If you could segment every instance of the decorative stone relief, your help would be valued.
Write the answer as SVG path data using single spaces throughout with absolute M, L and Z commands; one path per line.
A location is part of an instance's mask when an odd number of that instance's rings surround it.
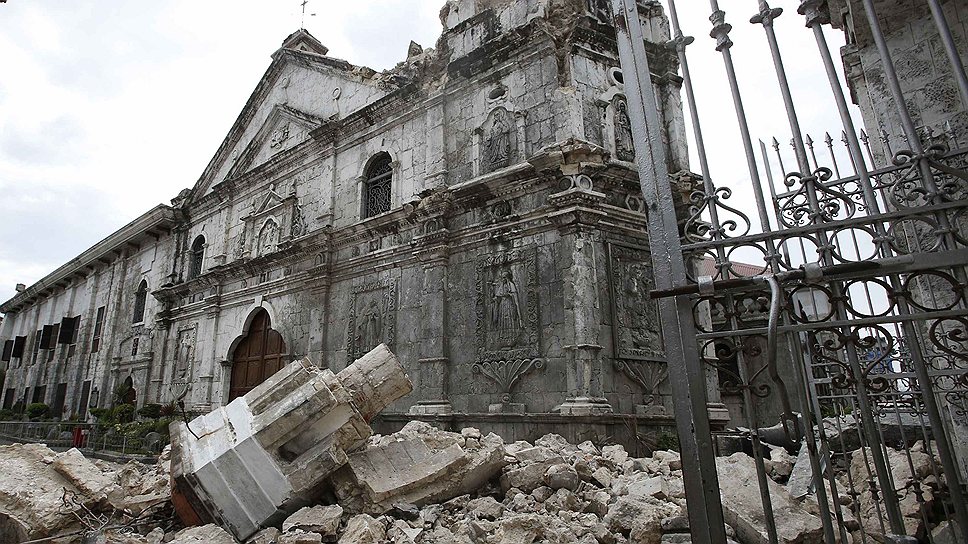
M 498 107 L 491 112 L 483 128 L 482 154 L 481 159 L 483 172 L 487 172 L 510 166 L 512 159 L 514 125 L 512 117 L 509 111 L 502 107 Z
M 660 332 L 656 304 L 649 297 L 648 293 L 653 288 L 654 282 L 650 256 L 644 248 L 629 247 L 615 244 L 609 244 L 609 270 L 612 295 L 613 338 L 615 359 L 650 360 L 663 360 L 664 354 Z
M 631 123 L 628 111 L 627 103 L 625 97 L 621 95 L 616 95 L 612 100 L 612 106 L 614 110 L 614 129 L 616 156 L 619 160 L 631 162 L 635 160 L 635 151 L 632 138 Z
M 511 390 L 521 377 L 532 370 L 544 368 L 544 362 L 541 358 L 519 359 L 492 361 L 473 364 L 472 371 L 476 374 L 480 374 L 494 382 L 499 388 L 502 394 L 502 403 L 511 403 Z
M 290 238 L 298 238 L 306 234 L 307 230 L 307 225 L 303 215 L 302 210 L 298 203 L 293 203 L 292 216 L 290 227 Z
M 289 139 L 290 133 L 290 123 L 287 123 L 274 130 L 271 135 L 270 142 L 270 147 L 274 149 L 280 147 Z
M 347 329 L 347 360 L 352 362 L 382 342 L 393 349 L 395 340 L 397 295 L 397 280 L 388 278 L 378 281 L 368 282 L 353 288 L 351 295 Z
M 234 255 L 236 259 L 240 259 L 245 256 L 246 248 L 246 230 L 244 226 L 243 227 L 236 238 L 236 243 L 234 251 Z
M 520 360 L 538 357 L 540 353 L 538 319 L 536 252 L 533 248 L 512 250 L 498 255 L 489 255 L 479 259 L 477 264 L 476 291 L 477 300 L 476 315 L 476 328 L 478 348 L 478 365 L 487 362 Z
M 256 249 L 257 256 L 261 256 L 269 254 L 275 251 L 279 240 L 279 227 L 274 218 L 269 218 L 263 225 L 257 238 Z
M 643 405 L 658 408 L 663 406 L 661 391 L 661 385 L 668 380 L 669 375 L 667 362 L 661 361 L 639 361 L 616 359 L 614 364 L 617 369 L 642 388 L 643 392 Z
M 190 387 L 194 365 L 195 351 L 197 336 L 197 329 L 194 327 L 188 329 L 179 330 L 175 348 L 175 361 L 174 376 L 170 388 L 174 396 L 177 397 L 178 393 Z

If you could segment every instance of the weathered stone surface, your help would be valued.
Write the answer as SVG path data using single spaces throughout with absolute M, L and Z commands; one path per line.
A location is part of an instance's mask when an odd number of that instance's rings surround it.
M 361 514 L 351 517 L 344 531 L 338 542 L 342 544 L 382 544 L 386 535 L 386 529 L 382 523 L 367 514 Z
M 475 490 L 493 477 L 505 465 L 503 439 L 492 434 L 482 437 L 477 443 L 476 449 L 460 446 L 457 442 L 461 435 L 437 430 L 425 423 L 411 422 L 399 434 L 398 439 L 382 441 L 350 456 L 345 467 L 331 476 L 329 482 L 340 501 L 349 510 L 381 514 L 392 508 L 394 503 L 408 502 L 418 505 L 444 501 Z
M 318 544 L 324 541 L 322 537 L 319 533 L 299 530 L 280 534 L 275 544 Z
M 304 507 L 286 519 L 282 526 L 283 533 L 295 530 L 318 533 L 324 537 L 335 537 L 339 528 L 343 512 L 343 508 L 338 505 Z
M 574 468 L 570 465 L 562 463 L 553 465 L 547 469 L 544 475 L 544 481 L 551 489 L 556 490 L 564 488 L 573 491 L 577 490 L 581 480 Z
M 236 539 L 230 534 L 220 527 L 212 523 L 207 525 L 187 528 L 175 533 L 174 538 L 167 544 L 237 544 Z
M 49 467 L 60 474 L 85 496 L 95 500 L 104 500 L 111 496 L 117 496 L 121 490 L 113 478 L 98 468 L 77 449 L 72 449 L 56 455 Z
M 932 461 L 929 455 L 923 451 L 923 444 L 919 443 L 904 452 L 886 448 L 886 460 L 891 472 L 907 534 L 914 535 L 927 530 L 923 525 L 922 509 L 930 513 L 935 497 L 930 485 L 920 485 L 921 500 L 915 488 L 917 482 L 925 481 L 932 476 Z M 858 501 L 858 520 L 868 531 L 879 532 L 881 514 L 884 510 L 883 504 L 878 504 L 869 474 L 871 454 L 870 448 L 865 448 L 853 452 L 849 469 L 855 486 L 859 492 Z
M 813 485 L 813 473 L 807 446 L 804 442 L 799 451 L 797 457 L 788 479 L 787 484 L 788 490 L 792 497 L 797 498 L 803 497 L 810 493 Z
M 631 479 L 624 487 L 625 493 L 631 496 L 650 496 L 657 499 L 665 499 L 671 496 L 667 477 L 659 476 L 653 477 L 643 477 Z
M 623 496 L 610 505 L 608 513 L 603 520 L 604 524 L 613 532 L 620 533 L 629 537 L 630 541 L 643 544 L 659 544 L 662 535 L 661 524 L 662 519 L 676 515 L 680 509 L 677 505 L 672 504 L 649 497 L 635 497 Z
M 494 520 L 500 517 L 504 511 L 504 506 L 492 497 L 482 497 L 469 501 L 466 509 L 471 516 L 478 519 L 483 519 Z
M 1 524 L 5 532 L 11 534 L 23 532 L 31 539 L 54 535 L 76 526 L 77 519 L 72 512 L 82 513 L 80 507 L 65 507 L 62 500 L 65 490 L 76 497 L 80 504 L 94 507 L 106 498 L 102 490 L 77 478 L 82 475 L 89 475 L 102 484 L 107 482 L 98 475 L 99 471 L 83 457 L 77 458 L 73 452 L 63 455 L 60 459 L 74 459 L 78 466 L 61 466 L 62 471 L 70 475 L 70 479 L 51 467 L 58 455 L 42 444 L 0 446 L 0 514 L 6 518 Z
M 274 527 L 269 527 L 258 532 L 245 542 L 245 544 L 278 544 L 278 540 L 281 535 L 281 531 Z
M 729 457 L 717 459 L 717 465 L 722 501 L 726 522 L 736 530 L 737 535 L 742 542 L 750 544 L 765 544 L 769 542 L 754 460 L 743 453 L 736 453 Z M 781 485 L 767 479 L 774 519 L 783 521 L 777 524 L 779 541 L 784 543 L 809 544 L 821 544 L 823 540 L 821 520 L 808 512 L 795 502 Z

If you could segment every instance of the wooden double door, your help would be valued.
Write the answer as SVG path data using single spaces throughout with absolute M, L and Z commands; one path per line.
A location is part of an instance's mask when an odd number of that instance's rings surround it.
M 259 310 L 252 320 L 248 333 L 241 341 L 235 349 L 232 355 L 232 368 L 229 397 L 229 401 L 243 395 L 264 381 L 283 367 L 286 363 L 286 346 L 280 333 L 272 329 L 269 314 L 264 310 Z

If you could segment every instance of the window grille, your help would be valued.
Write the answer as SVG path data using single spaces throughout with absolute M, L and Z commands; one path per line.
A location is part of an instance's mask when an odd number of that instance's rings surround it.
M 135 295 L 133 319 L 133 323 L 140 323 L 144 321 L 146 302 L 148 288 L 146 280 L 142 280 Z
M 373 158 L 371 164 L 367 170 L 364 191 L 364 197 L 363 218 L 371 217 L 390 211 L 392 172 L 392 163 L 390 155 L 384 152 Z
M 191 248 L 189 267 L 189 271 L 188 275 L 189 279 L 197 277 L 201 275 L 204 256 L 205 242 L 204 236 L 199 235 L 194 241 Z

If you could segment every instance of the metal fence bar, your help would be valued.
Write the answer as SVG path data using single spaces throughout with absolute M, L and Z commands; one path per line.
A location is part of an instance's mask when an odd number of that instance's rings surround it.
M 676 209 L 674 201 L 651 78 L 643 33 L 636 0 L 611 0 L 617 42 L 629 107 L 636 158 L 643 195 L 649 208 L 648 219 L 656 288 L 669 288 L 687 281 L 675 214 L 661 212 Z M 692 320 L 691 302 L 685 297 L 674 297 L 658 302 L 660 319 L 665 325 L 665 350 L 669 360 L 682 363 L 669 365 L 670 381 L 674 394 L 677 427 L 682 455 L 684 484 L 687 497 L 690 526 L 693 535 L 700 543 L 725 544 L 726 536 L 706 400 L 706 383 L 704 370 L 695 341 L 695 325 Z

